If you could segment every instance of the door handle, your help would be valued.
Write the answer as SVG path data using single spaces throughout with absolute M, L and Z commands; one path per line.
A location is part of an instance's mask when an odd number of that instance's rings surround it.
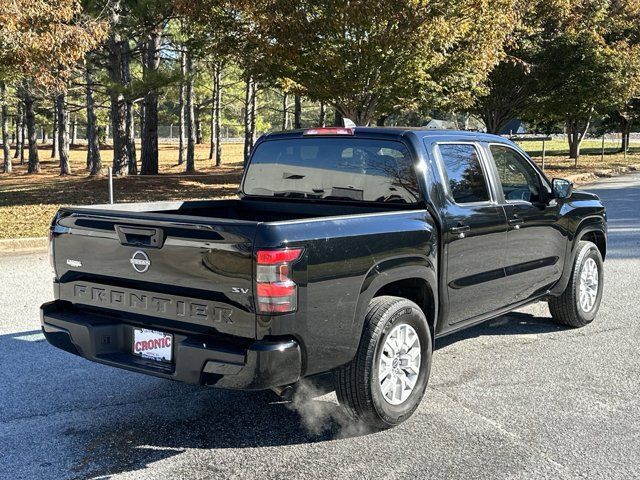
M 450 232 L 454 234 L 458 235 L 458 238 L 465 238 L 465 232 L 467 232 L 471 229 L 468 225 L 464 225 L 460 223 L 456 226 L 450 228 Z
M 514 229 L 520 229 L 520 225 L 524 223 L 524 220 L 516 215 L 512 218 L 508 220 L 508 223 L 509 225 L 514 227 Z
M 142 247 L 161 248 L 164 241 L 164 232 L 158 228 L 144 228 L 116 225 L 115 229 L 122 245 L 126 245 Z

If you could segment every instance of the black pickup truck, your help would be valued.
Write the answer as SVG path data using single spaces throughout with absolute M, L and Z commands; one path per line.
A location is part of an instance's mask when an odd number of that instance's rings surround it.
M 222 388 L 290 390 L 303 379 L 332 378 L 339 402 L 355 417 L 378 428 L 394 426 L 409 417 L 418 406 L 427 386 L 435 339 L 539 300 L 548 301 L 553 320 L 574 328 L 592 322 L 601 302 L 607 235 L 605 209 L 595 195 L 574 190 L 568 180 L 548 180 L 526 153 L 505 138 L 480 133 L 383 128 L 319 128 L 263 136 L 257 143 L 244 174 L 238 199 L 112 206 L 60 208 L 51 225 L 51 260 L 55 270 L 55 301 L 42 305 L 42 329 L 52 345 L 96 362 L 169 379 Z

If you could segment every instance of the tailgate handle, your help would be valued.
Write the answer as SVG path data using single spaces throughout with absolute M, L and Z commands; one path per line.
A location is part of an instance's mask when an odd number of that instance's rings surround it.
M 164 241 L 164 232 L 158 228 L 150 228 L 132 227 L 117 225 L 115 227 L 122 245 L 143 246 L 153 248 L 161 248 Z

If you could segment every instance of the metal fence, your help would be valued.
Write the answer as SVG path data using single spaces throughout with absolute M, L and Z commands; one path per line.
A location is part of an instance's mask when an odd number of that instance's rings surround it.
M 243 125 L 223 125 L 221 129 L 222 142 L 229 143 L 242 142 L 244 139 L 244 129 Z M 171 143 L 179 141 L 179 125 L 158 125 L 158 138 L 161 143 Z M 81 124 L 74 125 L 70 125 L 69 133 L 72 143 L 83 143 L 87 141 L 86 130 L 86 125 Z M 40 142 L 50 142 L 52 138 L 52 129 L 51 125 L 37 125 L 38 137 Z M 104 139 L 109 140 L 113 138 L 111 129 L 109 125 L 101 125 L 100 128 Z M 135 138 L 140 140 L 140 128 L 135 128 Z M 208 141 L 209 137 L 208 132 L 205 132 L 205 141 Z M 15 131 L 10 131 L 11 136 L 15 137 Z M 256 136 L 260 136 L 263 132 L 257 132 Z M 12 138 L 12 143 L 16 139 Z
M 221 126 L 222 141 L 226 143 L 235 143 L 244 141 L 244 126 L 240 124 L 229 124 Z M 179 125 L 158 125 L 158 138 L 161 143 L 171 143 L 179 141 Z M 77 123 L 79 124 L 70 125 L 70 135 L 72 143 L 81 143 L 86 142 L 86 125 Z M 52 125 L 37 125 L 39 142 L 51 142 L 52 130 Z M 527 142 L 540 137 L 538 134 L 523 134 L 505 135 L 506 137 L 511 138 L 519 142 L 522 141 Z M 604 138 L 607 144 L 617 142 L 621 142 L 621 137 L 620 133 L 605 133 Z M 104 139 L 109 140 L 113 138 L 111 129 L 109 125 L 101 125 L 100 128 Z M 554 134 L 546 137 L 548 141 L 553 140 L 566 140 L 566 134 Z M 630 143 L 640 142 L 640 132 L 633 132 L 630 137 Z M 135 130 L 135 138 L 140 140 L 140 130 L 138 126 Z M 587 135 L 586 139 L 602 139 L 603 136 L 599 136 Z M 15 140 L 15 129 L 10 130 L 12 144 Z M 204 137 L 206 143 L 209 139 L 209 135 L 206 131 Z M 256 138 L 263 134 L 268 132 L 256 132 Z

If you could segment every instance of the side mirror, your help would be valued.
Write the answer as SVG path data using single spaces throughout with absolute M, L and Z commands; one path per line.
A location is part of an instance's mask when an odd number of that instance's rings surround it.
M 573 189 L 573 183 L 565 179 L 557 178 L 553 178 L 552 183 L 553 197 L 560 199 L 565 199 L 570 197 L 572 193 Z

